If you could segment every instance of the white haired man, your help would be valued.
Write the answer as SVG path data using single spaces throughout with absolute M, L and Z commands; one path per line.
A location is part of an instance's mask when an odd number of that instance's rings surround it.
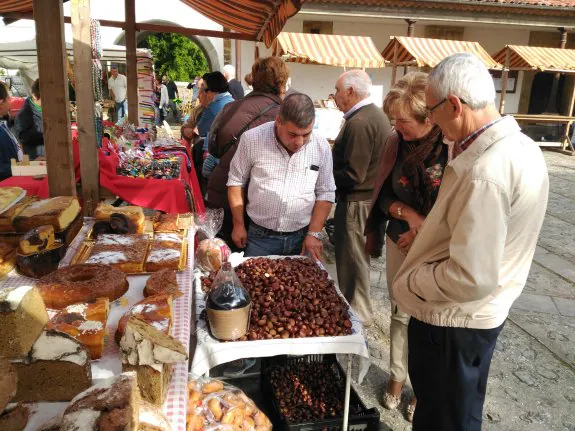
M 228 82 L 229 87 L 229 91 L 232 96 L 234 100 L 241 100 L 244 96 L 244 91 L 240 81 L 236 80 L 236 72 L 235 67 L 227 63 L 223 68 L 222 72 L 224 76 Z
M 520 131 L 518 124 L 511 116 L 501 117 L 494 106 L 495 94 L 493 81 L 482 61 L 470 54 L 455 54 L 443 60 L 430 74 L 426 97 L 429 114 L 447 139 L 456 143 L 457 153 L 445 170 L 438 198 L 426 219 L 393 283 L 398 306 L 412 317 L 408 326 L 409 374 L 417 400 L 413 424 L 413 430 L 480 430 L 489 367 L 497 339 L 514 301 L 521 293 L 526 281 L 545 213 L 548 195 L 548 175 L 545 162 L 538 146 Z
M 370 281 L 369 256 L 365 250 L 366 240 L 364 234 L 382 149 L 391 132 L 391 127 L 388 119 L 381 109 L 374 105 L 370 99 L 371 81 L 369 75 L 361 70 L 352 70 L 342 74 L 336 82 L 334 98 L 338 107 L 344 114 L 345 123 L 335 141 L 333 151 L 334 177 L 337 189 L 337 202 L 334 221 L 336 266 L 339 286 L 364 326 L 371 325 L 373 317 L 372 302 L 370 296 Z

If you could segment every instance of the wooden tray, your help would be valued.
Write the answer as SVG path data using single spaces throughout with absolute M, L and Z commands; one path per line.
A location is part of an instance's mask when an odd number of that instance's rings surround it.
M 92 249 L 95 244 L 95 240 L 87 238 L 82 244 L 71 260 L 70 265 L 81 264 L 85 263 L 89 257 Z M 188 255 L 188 240 L 186 234 L 183 238 L 180 255 L 180 259 L 177 270 L 182 271 L 185 269 Z M 150 250 L 152 242 L 153 234 L 149 233 L 151 239 L 148 245 L 145 256 L 144 263 L 144 267 Z M 127 273 L 125 275 L 148 275 L 153 273 L 144 271 L 143 272 Z

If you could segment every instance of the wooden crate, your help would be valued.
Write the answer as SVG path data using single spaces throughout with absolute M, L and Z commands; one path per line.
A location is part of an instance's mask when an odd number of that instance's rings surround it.
M 16 159 L 11 159 L 11 166 L 12 176 L 31 176 L 46 175 L 47 173 L 46 161 L 30 161 L 28 155 L 24 155 L 22 162 L 17 162 Z

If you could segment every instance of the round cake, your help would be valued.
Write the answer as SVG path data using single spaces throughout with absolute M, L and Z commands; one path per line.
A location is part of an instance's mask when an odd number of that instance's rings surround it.
M 81 264 L 61 268 L 39 280 L 37 285 L 47 308 L 61 309 L 72 304 L 91 301 L 104 297 L 113 301 L 125 294 L 128 289 L 128 281 L 124 273 L 107 265 L 99 264 Z
M 171 269 L 161 269 L 150 276 L 146 283 L 143 293 L 145 297 L 163 294 L 171 294 L 176 298 L 183 295 L 179 288 L 176 275 L 176 271 Z

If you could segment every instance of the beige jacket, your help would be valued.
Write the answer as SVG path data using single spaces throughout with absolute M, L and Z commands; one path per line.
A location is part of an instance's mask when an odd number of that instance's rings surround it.
M 472 145 L 447 165 L 436 203 L 426 219 L 393 283 L 392 294 L 402 310 L 417 319 L 432 325 L 486 329 L 498 327 L 504 322 L 513 303 L 521 293 L 527 278 L 547 206 L 549 184 L 546 164 L 539 148 L 531 139 L 521 133 L 517 122 L 509 115 L 482 133 Z

